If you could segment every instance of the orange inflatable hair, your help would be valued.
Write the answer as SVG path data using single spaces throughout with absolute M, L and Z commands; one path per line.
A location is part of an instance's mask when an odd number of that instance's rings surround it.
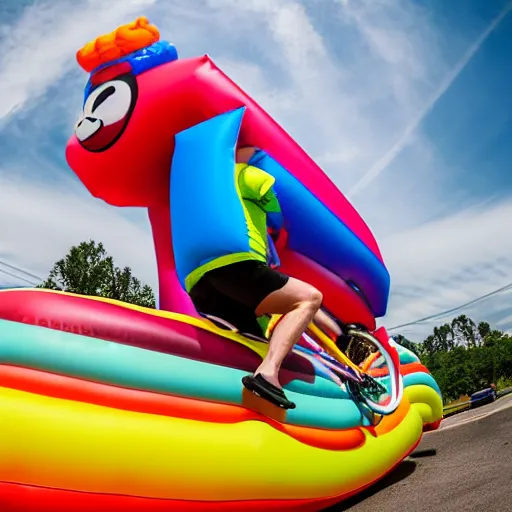
M 77 52 L 76 56 L 78 63 L 86 72 L 90 72 L 98 66 L 120 58 L 124 56 L 146 47 L 160 40 L 160 34 L 158 28 L 154 25 L 150 24 L 146 17 L 139 17 L 135 21 L 121 26 L 110 33 L 98 37 L 84 46 Z

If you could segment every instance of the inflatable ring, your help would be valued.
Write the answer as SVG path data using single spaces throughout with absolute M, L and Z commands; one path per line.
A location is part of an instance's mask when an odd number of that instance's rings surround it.
M 344 391 L 296 352 L 287 359 L 282 375 L 285 388 L 298 407 L 286 413 L 244 391 L 240 377 L 255 369 L 265 351 L 264 345 L 221 329 L 206 320 L 133 306 L 110 300 L 42 290 L 0 291 L 0 416 L 3 420 L 0 441 L 0 502 L 17 504 L 17 510 L 33 510 L 60 512 L 72 510 L 242 510 L 319 510 L 368 486 L 399 463 L 418 444 L 425 424 L 435 423 L 443 412 L 438 386 L 414 355 L 400 347 L 401 369 L 405 384 L 404 398 L 398 410 L 373 428 Z

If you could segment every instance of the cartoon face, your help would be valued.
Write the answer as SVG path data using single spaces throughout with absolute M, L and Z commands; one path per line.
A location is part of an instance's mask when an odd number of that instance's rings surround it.
M 170 42 L 160 41 L 159 29 L 142 16 L 84 45 L 77 53 L 78 64 L 90 75 L 86 87 L 83 110 L 66 148 L 66 157 L 69 165 L 93 195 L 117 206 L 147 206 L 168 204 L 170 169 L 174 144 L 174 135 L 181 129 L 181 125 L 176 126 L 169 120 L 176 119 L 183 121 L 187 116 L 176 112 L 188 106 L 180 97 L 183 93 L 183 89 L 175 85 L 183 81 L 183 67 L 178 59 L 176 48 Z
M 67 144 L 66 157 L 69 165 L 92 194 L 115 206 L 148 206 L 167 203 L 169 194 L 169 181 L 175 134 L 186 127 L 187 117 L 184 110 L 191 110 L 182 97 L 185 91 L 180 85 L 185 70 L 179 61 L 157 66 L 136 76 L 127 65 L 115 65 L 91 77 L 91 86 L 86 96 L 82 113 L 75 126 L 74 133 Z
M 125 129 L 133 112 L 137 100 L 138 88 L 136 78 L 130 74 L 125 74 L 105 82 L 92 89 L 85 102 L 82 115 L 75 126 L 75 135 L 79 143 L 85 150 L 93 152 L 100 152 L 108 149 L 119 140 Z
M 66 148 L 66 158 L 69 165 L 93 196 L 101 199 L 114 206 L 168 207 L 171 168 L 176 134 L 217 115 L 239 107 L 248 100 L 213 64 L 208 56 L 179 60 L 174 45 L 165 41 L 160 41 L 157 29 L 151 26 L 145 18 L 141 18 L 87 44 L 76 55 L 81 67 L 90 74 L 82 112 Z

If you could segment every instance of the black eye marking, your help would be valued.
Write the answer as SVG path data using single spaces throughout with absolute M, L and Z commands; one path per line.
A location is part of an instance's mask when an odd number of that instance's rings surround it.
M 111 85 L 101 92 L 98 96 L 94 101 L 92 108 L 92 112 L 93 112 L 104 102 L 112 95 L 114 94 L 116 90 L 114 86 Z
M 87 96 L 83 109 L 83 113 L 88 121 L 95 124 L 100 123 L 101 125 L 96 131 L 87 138 L 82 141 L 77 134 L 80 145 L 86 150 L 93 153 L 99 153 L 107 150 L 115 144 L 120 138 L 124 132 L 127 126 L 135 108 L 138 96 L 138 88 L 136 78 L 133 74 L 127 73 L 119 76 L 114 80 L 101 84 L 91 89 Z M 130 92 L 129 106 L 123 117 L 110 125 L 111 130 L 102 133 L 104 127 L 104 121 L 96 111 L 102 111 L 103 105 L 110 96 L 121 93 L 119 105 L 112 105 L 111 111 L 104 114 L 113 121 L 116 116 L 116 112 L 120 117 L 121 111 L 128 105 L 120 105 L 127 102 L 128 98 L 125 91 L 119 91 L 120 81 L 129 86 Z M 97 96 L 92 101 L 91 97 Z

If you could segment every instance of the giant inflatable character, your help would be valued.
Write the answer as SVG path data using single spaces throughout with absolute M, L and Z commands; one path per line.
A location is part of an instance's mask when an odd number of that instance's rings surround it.
M 252 145 L 263 150 L 257 165 L 274 176 L 285 220 L 286 235 L 278 249 L 283 271 L 311 282 L 323 292 L 326 307 L 340 319 L 375 330 L 375 318 L 385 314 L 390 280 L 374 238 L 360 217 L 330 180 L 278 124 L 206 57 L 179 60 L 175 47 L 159 38 L 159 31 L 143 17 L 85 45 L 76 56 L 81 67 L 89 73 L 81 117 L 65 151 L 69 164 L 92 194 L 115 206 L 147 207 L 153 230 L 160 288 L 160 310 L 151 310 L 107 299 L 46 290 L 9 290 L 0 292 L 0 497 L 3 510 L 37 510 L 43 512 L 95 511 L 320 510 L 368 486 L 400 462 L 419 442 L 424 426 L 438 426 L 442 408 L 438 385 L 412 353 L 398 346 L 405 391 L 400 407 L 374 427 L 330 369 L 296 349 L 285 361 L 280 379 L 297 408 L 284 413 L 243 390 L 240 378 L 257 367 L 268 345 L 219 327 L 197 314 L 186 293 L 193 269 L 213 256 L 247 250 L 239 201 L 234 201 L 234 148 Z

